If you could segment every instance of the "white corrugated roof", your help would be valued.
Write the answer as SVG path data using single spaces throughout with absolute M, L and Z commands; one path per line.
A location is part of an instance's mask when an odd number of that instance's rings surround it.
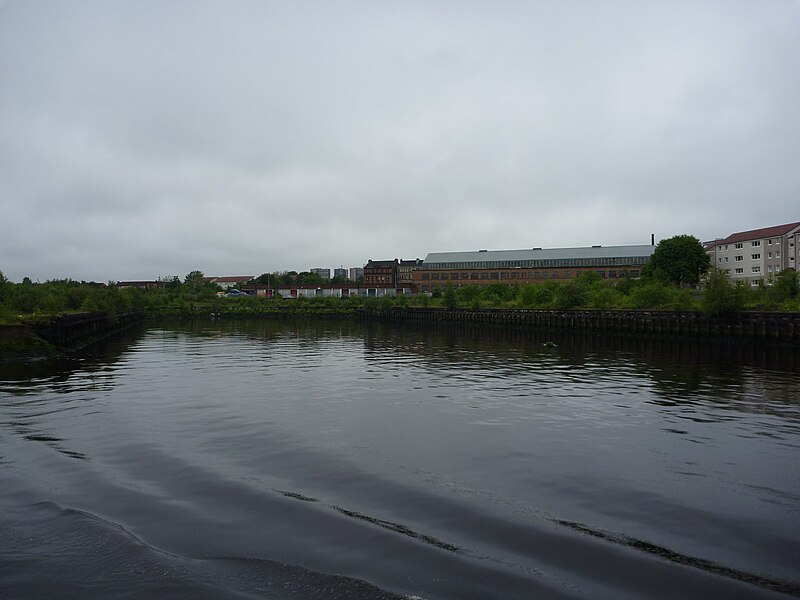
M 424 262 L 425 267 L 443 263 L 514 261 L 549 260 L 564 259 L 621 258 L 644 257 L 650 257 L 655 249 L 653 245 L 633 245 L 631 246 L 602 246 L 571 248 L 564 248 L 476 251 L 460 252 L 439 252 L 429 253 Z

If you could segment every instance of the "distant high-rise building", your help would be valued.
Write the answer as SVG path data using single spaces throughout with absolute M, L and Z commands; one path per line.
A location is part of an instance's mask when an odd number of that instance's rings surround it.
M 348 276 L 348 270 L 344 268 L 335 268 L 334 271 L 334 277 L 336 278 L 340 278 L 343 280 L 347 280 Z
M 358 281 L 363 278 L 364 274 L 364 269 L 361 267 L 354 267 L 349 269 L 349 280 L 354 282 Z
M 329 268 L 311 268 L 310 272 L 318 275 L 325 280 L 330 280 L 331 276 L 331 272 Z

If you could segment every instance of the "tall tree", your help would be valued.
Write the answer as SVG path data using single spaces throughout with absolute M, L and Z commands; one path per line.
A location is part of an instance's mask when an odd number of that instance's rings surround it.
M 696 237 L 689 235 L 678 235 L 659 242 L 648 263 L 643 270 L 644 274 L 658 278 L 663 278 L 675 284 L 697 284 L 701 276 L 709 270 L 710 260 L 700 241 Z

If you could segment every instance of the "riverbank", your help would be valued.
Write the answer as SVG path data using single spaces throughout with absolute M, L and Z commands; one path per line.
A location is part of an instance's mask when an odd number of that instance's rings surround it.
M 366 306 L 343 303 L 312 303 L 287 301 L 280 303 L 245 303 L 184 305 L 178 310 L 160 310 L 149 313 L 131 312 L 112 315 L 101 313 L 77 313 L 21 324 L 0 326 L 0 358 L 38 356 L 72 351 L 147 319 L 210 319 L 215 320 L 238 319 L 350 319 L 418 323 L 456 323 L 538 329 L 566 330 L 594 333 L 674 337 L 688 339 L 720 338 L 751 339 L 793 344 L 800 344 L 800 313 L 749 311 L 723 317 L 709 317 L 697 311 L 615 310 L 574 310 L 495 308 L 480 309 L 402 306 L 391 306 L 374 303 Z
M 749 311 L 723 317 L 708 317 L 699 312 L 676 311 L 620 310 L 570 310 L 566 311 L 525 309 L 461 309 L 402 307 L 404 308 L 374 309 L 366 308 L 359 311 L 360 318 L 399 321 L 473 323 L 549 329 L 563 329 L 602 333 L 621 333 L 654 336 L 662 335 L 684 337 L 728 337 L 771 340 L 794 343 L 800 343 L 800 313 Z
M 10 358 L 32 356 L 43 356 L 75 351 L 89 344 L 144 321 L 144 314 L 140 312 L 130 312 L 115 314 L 92 312 L 59 315 L 11 325 L 0 325 L 0 358 Z

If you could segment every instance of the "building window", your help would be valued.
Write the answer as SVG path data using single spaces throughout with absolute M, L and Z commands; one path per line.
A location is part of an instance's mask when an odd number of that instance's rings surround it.
M 751 286 L 753 287 L 757 287 L 759 284 L 759 280 L 757 279 L 753 279 L 751 282 Z
M 775 256 L 776 258 L 780 258 L 780 251 L 776 251 L 775 254 Z
M 464 272 L 461 273 L 461 278 L 462 280 L 466 280 L 469 279 L 469 274 Z
M 773 243 L 772 239 L 769 239 L 768 242 L 769 245 L 772 245 Z
M 430 279 L 430 275 L 428 273 L 425 273 L 421 274 L 421 280 L 426 281 L 427 281 Z
M 476 280 L 480 277 L 479 276 L 477 272 L 474 272 L 470 273 L 470 279 L 472 280 Z
M 743 261 L 743 256 L 739 255 L 735 256 L 735 262 L 739 262 Z
M 752 268 L 752 272 L 755 273 L 760 273 L 761 271 L 761 267 L 759 266 L 753 266 Z
M 759 260 L 761 257 L 761 255 L 759 254 L 752 254 L 751 257 L 754 260 Z
M 752 247 L 759 247 L 761 244 L 760 240 L 756 240 L 758 241 L 752 241 L 751 244 Z
M 494 280 L 498 280 L 499 278 L 499 273 L 497 272 L 491 272 L 491 279 Z
M 741 243 L 736 243 L 734 247 L 735 249 L 739 249 L 743 248 L 743 244 Z
M 735 271 L 736 274 L 743 274 L 743 268 L 736 268 Z
M 480 279 L 483 280 L 487 280 L 488 278 L 488 273 L 486 272 L 481 272 L 480 275 Z
M 768 258 L 770 258 L 771 260 L 772 256 L 772 252 L 769 252 L 768 254 Z

